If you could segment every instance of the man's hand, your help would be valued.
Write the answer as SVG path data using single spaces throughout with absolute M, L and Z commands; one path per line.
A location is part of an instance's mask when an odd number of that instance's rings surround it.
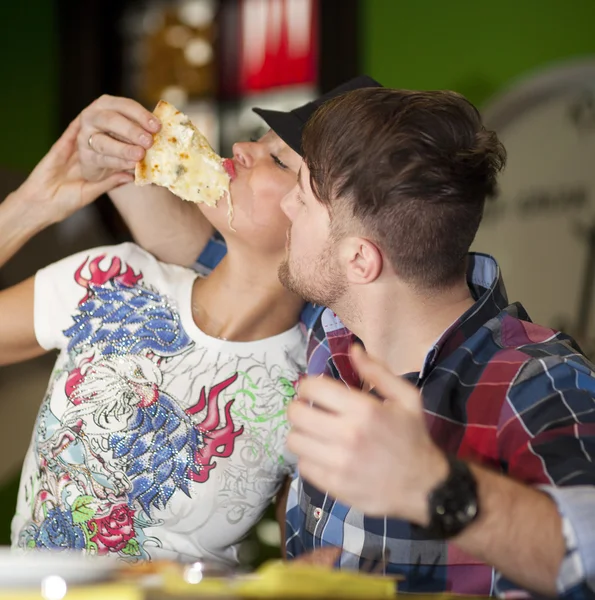
M 9 197 L 11 202 L 19 204 L 23 218 L 32 230 L 38 230 L 50 224 L 58 222 L 94 200 L 99 196 L 117 186 L 131 181 L 132 177 L 124 173 L 114 174 L 96 183 L 86 181 L 82 176 L 76 145 L 77 137 L 81 128 L 81 120 L 79 115 L 69 126 L 16 192 Z
M 314 565 L 331 568 L 335 565 L 341 554 L 341 548 L 332 546 L 325 546 L 300 555 L 299 557 L 292 560 L 292 563 L 296 563 L 310 565 Z
M 103 95 L 81 112 L 81 128 L 77 138 L 83 176 L 90 181 L 98 181 L 117 173 L 128 172 L 134 169 L 136 163 L 144 157 L 146 150 L 153 145 L 153 134 L 160 130 L 161 125 L 155 116 L 136 101 L 126 98 Z
M 427 430 L 420 393 L 413 385 L 394 375 L 385 367 L 367 356 L 360 346 L 353 346 L 350 359 L 362 380 L 375 388 L 385 401 L 363 392 L 346 388 L 343 384 L 326 377 L 305 379 L 299 386 L 299 399 L 289 407 L 289 419 L 292 425 L 288 440 L 288 448 L 297 455 L 301 475 L 320 489 L 326 490 L 340 501 L 355 507 L 372 516 L 386 515 L 411 521 L 420 525 L 427 525 L 429 519 L 427 503 L 428 493 L 447 476 L 448 468 L 446 458 L 431 440 Z

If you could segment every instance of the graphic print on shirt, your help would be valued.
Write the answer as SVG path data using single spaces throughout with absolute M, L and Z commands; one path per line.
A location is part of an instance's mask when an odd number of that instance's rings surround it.
M 238 372 L 223 378 L 209 389 L 202 388 L 193 402 L 184 409 L 164 388 L 164 368 L 167 362 L 188 352 L 195 344 L 181 326 L 179 314 L 167 299 L 143 283 L 143 273 L 137 274 L 115 257 L 106 271 L 99 266 L 106 256 L 101 255 L 88 263 L 89 279 L 82 276 L 87 261 L 76 271 L 75 280 L 87 291 L 78 306 L 73 325 L 65 331 L 69 362 L 64 372 L 53 376 L 53 385 L 64 385 L 64 394 L 53 395 L 51 385 L 38 417 L 35 447 L 39 468 L 27 498 L 31 506 L 31 519 L 20 532 L 19 546 L 31 548 L 78 549 L 97 554 L 115 553 L 125 558 L 150 559 L 149 547 L 160 546 L 160 540 L 146 536 L 142 530 L 159 525 L 155 512 L 165 508 L 175 494 L 192 495 L 192 485 L 207 482 L 219 458 L 233 455 L 235 439 L 243 433 L 244 426 L 236 427 L 232 413 L 233 399 L 220 408 L 219 396 L 238 379 Z
M 229 465 L 223 474 L 220 489 L 220 496 L 229 506 L 227 521 L 231 524 L 239 523 L 244 519 L 255 515 L 255 507 L 259 506 L 258 497 L 268 485 L 274 485 L 272 475 L 259 466 L 264 461 L 268 463 L 277 463 L 279 467 L 283 468 L 284 457 L 279 456 L 277 447 L 278 429 L 286 427 L 285 413 L 288 405 L 295 396 L 297 379 L 291 381 L 284 376 L 278 365 L 268 368 L 257 363 L 247 372 L 238 372 L 245 384 L 235 395 L 236 402 L 231 408 L 231 416 L 244 423 L 245 435 L 250 441 L 242 450 L 241 460 Z M 259 404 L 269 407 L 273 406 L 273 398 L 283 398 L 283 403 L 276 402 L 278 409 L 274 411 L 258 409 Z M 266 403 L 261 402 L 263 398 L 269 399 Z M 262 427 L 269 423 L 271 427 Z M 263 381 L 268 383 L 263 386 Z

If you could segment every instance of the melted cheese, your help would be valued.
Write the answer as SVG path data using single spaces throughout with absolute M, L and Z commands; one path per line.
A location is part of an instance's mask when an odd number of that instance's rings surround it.
M 230 178 L 223 165 L 223 161 L 212 149 L 205 137 L 192 123 L 188 117 L 167 102 L 159 101 L 154 113 L 162 123 L 162 128 L 154 137 L 153 146 L 147 151 L 144 159 L 137 164 L 135 171 L 135 183 L 142 186 L 151 183 L 165 187 L 182 199 L 197 203 L 201 202 L 211 206 L 216 206 L 219 199 L 226 194 L 228 200 L 230 220 L 233 213 L 229 191 Z

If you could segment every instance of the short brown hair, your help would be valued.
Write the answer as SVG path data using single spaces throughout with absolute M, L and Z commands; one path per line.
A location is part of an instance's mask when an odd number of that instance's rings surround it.
M 447 91 L 417 91 L 370 88 L 352 91 L 323 104 L 307 123 L 303 135 L 304 160 L 310 171 L 310 183 L 315 196 L 328 207 L 332 222 L 344 220 L 342 208 L 347 206 L 348 212 L 378 246 L 404 280 L 426 289 L 448 286 L 465 271 L 466 255 L 479 227 L 486 198 L 494 195 L 497 175 L 505 164 L 506 154 L 495 133 L 484 128 L 478 110 L 460 94 Z

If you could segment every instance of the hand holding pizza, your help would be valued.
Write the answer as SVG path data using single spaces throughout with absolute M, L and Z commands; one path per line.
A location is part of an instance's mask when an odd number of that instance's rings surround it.
M 78 149 L 83 177 L 90 181 L 98 181 L 117 173 L 133 171 L 136 163 L 144 158 L 146 150 L 153 145 L 153 134 L 160 130 L 161 124 L 155 116 L 136 101 L 126 98 L 103 95 L 86 108 L 81 115 L 81 127 L 78 137 Z
M 12 201 L 21 206 L 24 218 L 32 229 L 38 230 L 52 223 L 59 222 L 113 188 L 133 180 L 129 174 L 116 173 L 97 182 L 90 182 L 83 178 L 77 150 L 77 140 L 81 127 L 81 119 L 79 115 L 69 126 L 20 187 L 12 195 Z

